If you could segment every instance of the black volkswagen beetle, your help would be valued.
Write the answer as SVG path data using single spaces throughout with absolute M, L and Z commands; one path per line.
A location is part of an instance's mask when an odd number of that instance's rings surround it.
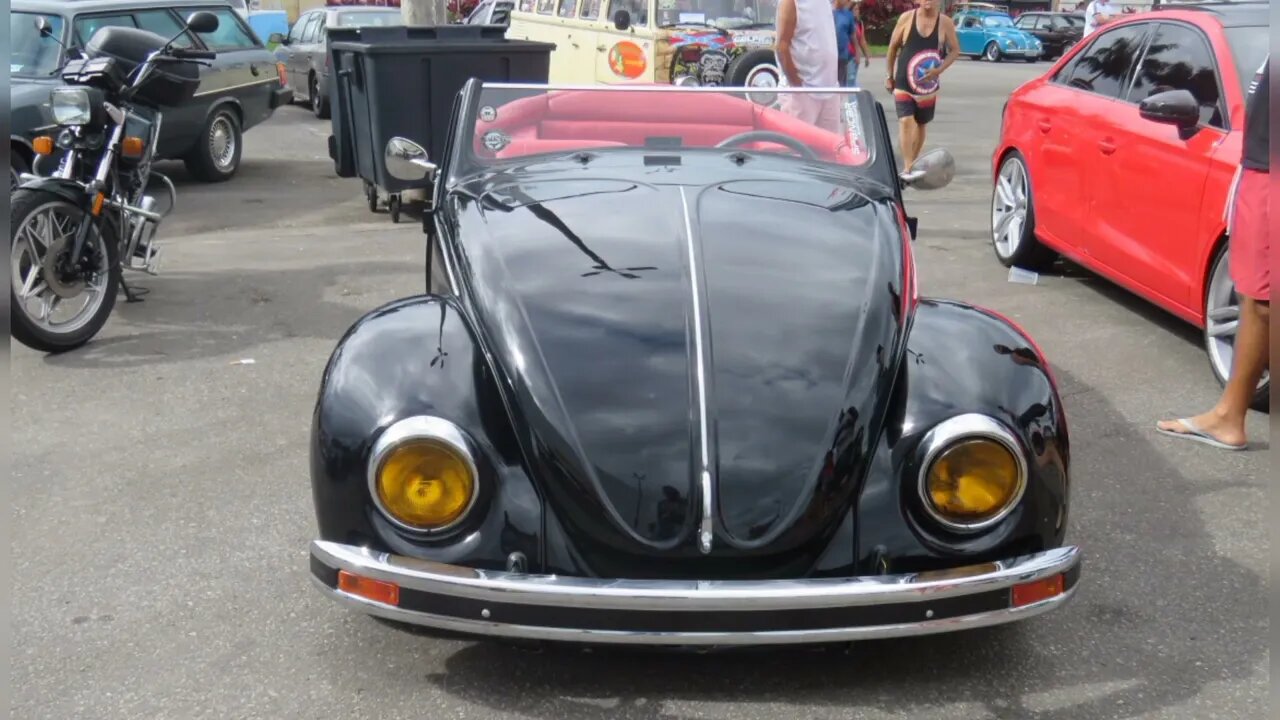
M 946 151 L 928 153 L 907 176 L 899 176 L 882 108 L 866 90 L 769 89 L 779 104 L 765 107 L 742 89 L 488 84 L 473 79 L 457 97 L 447 155 L 436 164 L 417 143 L 395 137 L 385 149 L 388 171 L 404 179 L 436 178 L 427 218 L 427 292 L 374 309 L 349 328 L 326 365 L 312 422 L 311 475 L 319 534 L 309 547 L 312 578 L 326 596 L 383 619 L 478 635 L 541 640 L 688 646 L 811 643 L 933 633 L 1016 621 L 1062 606 L 1077 588 L 1080 549 L 1064 544 L 1070 495 L 1067 423 L 1052 371 L 1038 346 L 1008 318 L 971 304 L 918 296 L 903 190 L 941 188 L 955 171 Z

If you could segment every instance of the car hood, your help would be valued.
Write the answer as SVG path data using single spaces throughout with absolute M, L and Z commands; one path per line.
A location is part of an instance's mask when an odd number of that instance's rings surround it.
M 533 471 L 560 521 L 616 551 L 695 556 L 703 506 L 701 467 L 706 456 L 715 528 L 711 554 L 774 553 L 803 545 L 833 531 L 850 507 L 884 414 L 902 335 L 903 241 L 896 206 L 838 184 L 789 176 L 784 180 L 746 180 L 676 186 L 598 177 L 492 186 L 477 200 L 457 200 L 460 246 L 475 320 L 506 382 Z
M 17 136 L 26 137 L 32 130 L 53 124 L 51 112 L 49 107 L 50 89 L 60 84 L 60 80 L 48 79 L 13 78 L 10 85 L 11 133 Z

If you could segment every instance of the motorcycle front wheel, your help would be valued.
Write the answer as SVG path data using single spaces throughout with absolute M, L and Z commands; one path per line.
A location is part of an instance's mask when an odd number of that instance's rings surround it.
M 115 304 L 120 277 L 116 239 L 92 230 L 86 240 L 80 263 L 81 272 L 74 278 L 63 277 L 57 270 L 58 260 L 70 254 L 80 223 L 86 219 L 84 211 L 60 196 L 46 191 L 19 189 L 11 195 L 11 327 L 13 337 L 33 350 L 51 353 L 65 352 L 82 346 L 95 336 L 105 324 Z M 103 223 L 109 236 L 114 234 L 109 223 Z

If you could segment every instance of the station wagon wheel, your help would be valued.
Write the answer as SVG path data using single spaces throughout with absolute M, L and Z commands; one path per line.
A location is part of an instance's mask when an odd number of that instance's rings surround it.
M 1029 176 L 1024 157 L 1017 151 L 1012 151 L 1001 164 L 993 189 L 991 222 L 993 249 L 1000 262 L 1006 266 L 1015 266 L 1036 271 L 1048 269 L 1056 259 L 1056 253 L 1041 243 L 1035 236 L 1035 223 L 1034 200 Z
M 1001 58 L 1001 53 L 996 42 L 993 41 L 988 44 L 984 52 L 984 58 L 991 62 L 999 62 Z
M 1224 386 L 1229 378 L 1234 358 L 1233 348 L 1238 326 L 1240 311 L 1240 300 L 1230 275 L 1228 247 L 1224 245 L 1217 253 L 1206 292 L 1204 342 L 1213 372 L 1219 383 Z M 1269 371 L 1264 371 L 1251 404 L 1255 410 L 1266 410 L 1269 405 Z
M 208 119 L 194 148 L 185 160 L 188 169 L 197 179 L 207 182 L 220 182 L 230 179 L 238 169 L 242 151 L 242 133 L 238 117 L 232 109 L 225 106 L 212 113 Z

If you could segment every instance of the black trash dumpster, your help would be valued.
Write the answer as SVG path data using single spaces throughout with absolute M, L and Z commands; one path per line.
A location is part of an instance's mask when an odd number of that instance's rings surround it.
M 333 76 L 329 84 L 332 110 L 329 151 L 339 177 L 361 177 L 372 210 L 376 210 L 379 188 L 388 195 L 394 220 L 399 213 L 399 194 L 410 189 L 429 189 L 429 180 L 412 182 L 395 179 L 386 172 L 383 155 L 388 140 L 399 135 L 426 147 L 431 161 L 440 162 L 444 151 L 450 115 L 457 95 L 471 77 L 490 82 L 548 83 L 551 52 L 557 47 L 551 43 L 506 39 L 503 25 L 448 25 L 415 27 L 404 26 L 331 28 L 327 36 Z

